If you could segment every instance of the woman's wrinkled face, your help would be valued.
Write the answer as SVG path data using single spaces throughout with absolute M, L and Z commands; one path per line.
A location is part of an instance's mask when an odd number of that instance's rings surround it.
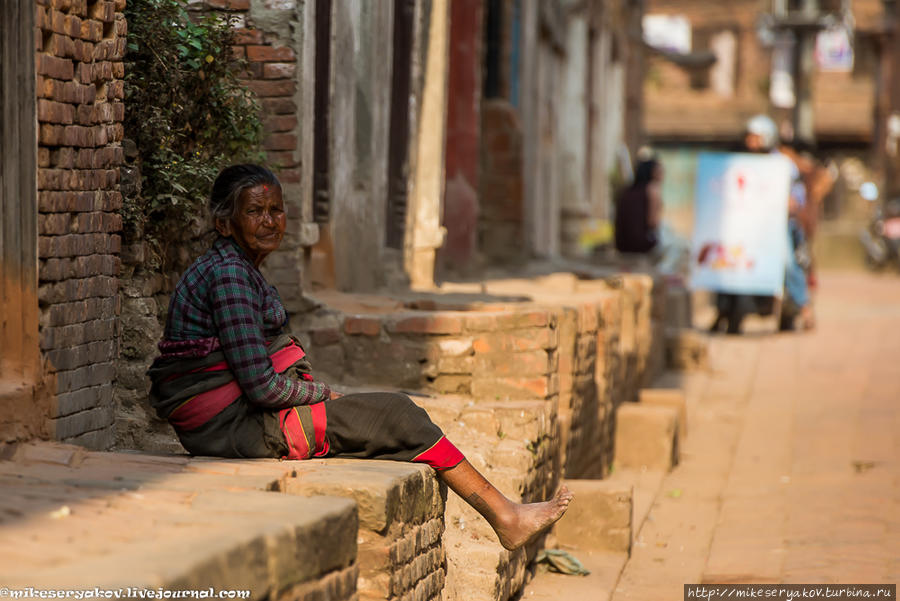
M 280 186 L 267 184 L 263 184 L 244 190 L 240 195 L 236 214 L 227 222 L 218 221 L 216 225 L 218 232 L 224 236 L 231 236 L 258 267 L 264 258 L 279 247 L 286 229 L 286 215 Z

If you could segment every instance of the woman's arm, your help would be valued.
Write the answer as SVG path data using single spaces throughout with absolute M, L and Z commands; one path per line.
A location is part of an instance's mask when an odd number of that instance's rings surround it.
M 269 408 L 279 408 L 317 403 L 329 399 L 332 392 L 326 384 L 294 380 L 276 373 L 266 350 L 265 339 L 262 333 L 262 312 L 263 300 L 253 283 L 247 267 L 237 264 L 226 264 L 219 269 L 209 289 L 209 299 L 220 342 L 228 364 L 243 392 L 252 403 Z

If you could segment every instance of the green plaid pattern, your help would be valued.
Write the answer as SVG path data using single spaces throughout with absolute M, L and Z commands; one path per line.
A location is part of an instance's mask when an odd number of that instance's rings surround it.
M 196 342 L 196 348 L 211 350 L 221 347 L 234 376 L 249 401 L 262 407 L 275 409 L 321 402 L 331 397 L 328 385 L 310 381 L 290 379 L 276 373 L 268 356 L 265 341 L 281 334 L 287 322 L 287 315 L 276 289 L 268 283 L 239 246 L 230 238 L 220 237 L 209 251 L 192 264 L 181 278 L 170 301 L 162 351 L 169 345 L 184 349 L 186 341 Z

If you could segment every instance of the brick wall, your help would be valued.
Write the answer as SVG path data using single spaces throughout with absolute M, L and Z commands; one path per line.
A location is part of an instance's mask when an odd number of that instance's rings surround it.
M 299 331 L 306 331 L 310 341 L 310 351 L 325 377 L 352 384 L 396 386 L 438 393 L 466 394 L 480 400 L 555 399 L 559 389 L 556 327 L 558 318 L 553 312 L 523 305 L 518 308 L 499 305 L 486 310 L 403 310 L 388 314 L 334 314 L 305 316 L 306 325 L 298 324 Z
M 50 413 L 51 436 L 97 449 L 112 445 L 114 412 L 112 396 L 117 350 L 118 283 L 122 197 L 118 189 L 120 165 L 123 159 L 123 57 L 127 27 L 122 12 L 126 0 L 36 0 L 36 47 L 38 138 L 38 193 L 40 344 L 49 374 L 55 375 L 55 401 Z

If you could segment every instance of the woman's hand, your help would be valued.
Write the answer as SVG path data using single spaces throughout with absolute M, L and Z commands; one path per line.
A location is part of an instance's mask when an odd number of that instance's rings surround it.
M 344 395 L 342 395 L 342 393 L 332 390 L 330 393 L 330 399 L 333 400 L 339 398 Z

